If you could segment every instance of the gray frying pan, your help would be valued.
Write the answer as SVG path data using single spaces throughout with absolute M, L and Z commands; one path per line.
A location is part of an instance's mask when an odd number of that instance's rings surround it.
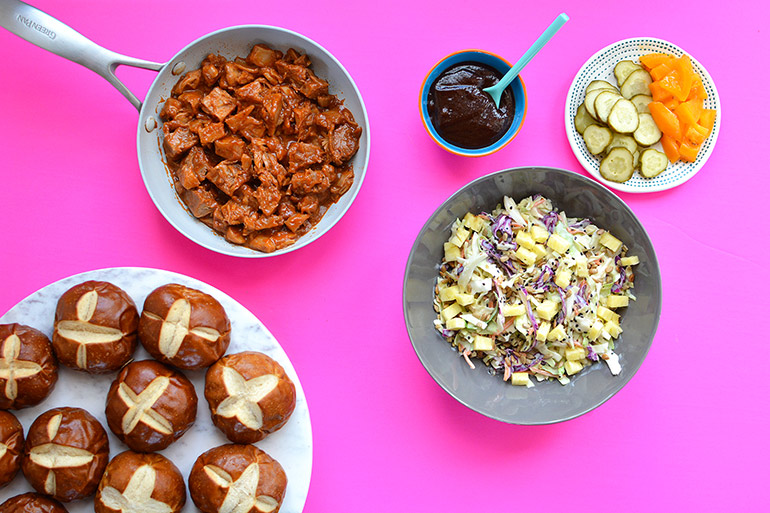
M 359 191 L 368 165 L 370 142 L 369 123 L 362 97 L 353 80 L 339 61 L 320 45 L 297 33 L 281 28 L 262 25 L 247 25 L 230 27 L 210 33 L 189 44 L 166 63 L 157 63 L 129 57 L 102 48 L 73 29 L 44 12 L 17 0 L 0 0 L 0 26 L 28 41 L 48 51 L 89 68 L 107 80 L 139 110 L 137 137 L 138 162 L 147 189 L 158 210 L 176 229 L 195 242 L 213 251 L 240 257 L 259 257 L 280 255 L 302 247 L 317 239 L 332 227 L 349 208 Z M 309 56 L 315 73 L 329 82 L 329 91 L 342 99 L 363 130 L 359 150 L 352 161 L 355 177 L 352 187 L 336 204 L 332 205 L 319 223 L 293 245 L 273 253 L 263 253 L 244 247 L 231 244 L 195 218 L 186 210 L 173 189 L 173 182 L 165 165 L 160 140 L 162 133 L 158 116 L 163 101 L 170 96 L 170 90 L 184 72 L 196 69 L 208 54 L 215 53 L 230 58 L 248 55 L 253 45 L 260 42 L 282 51 L 293 48 Z M 119 65 L 124 65 L 159 71 L 142 103 L 114 74 Z

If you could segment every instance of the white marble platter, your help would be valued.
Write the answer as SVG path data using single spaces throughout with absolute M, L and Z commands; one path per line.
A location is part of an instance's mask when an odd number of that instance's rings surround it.
M 297 513 L 302 512 L 309 488 L 312 464 L 312 432 L 307 402 L 297 374 L 287 356 L 276 339 L 254 315 L 231 297 L 213 287 L 195 279 L 176 273 L 158 269 L 126 267 L 97 270 L 71 276 L 49 285 L 28 296 L 0 318 L 0 324 L 18 323 L 30 326 L 52 336 L 56 304 L 60 296 L 71 287 L 88 280 L 108 281 L 123 289 L 132 297 L 140 313 L 146 296 L 157 287 L 170 283 L 177 283 L 209 293 L 222 304 L 231 321 L 232 331 L 228 354 L 248 350 L 258 351 L 267 354 L 281 364 L 295 385 L 297 394 L 295 411 L 285 426 L 255 445 L 281 463 L 288 477 L 287 493 L 280 513 Z M 102 375 L 90 375 L 60 367 L 58 381 L 51 395 L 39 405 L 13 412 L 24 427 L 25 434 L 36 417 L 51 408 L 63 406 L 76 406 L 86 409 L 100 421 L 109 435 L 111 457 L 129 448 L 114 436 L 107 426 L 104 409 L 107 392 L 117 373 Z M 207 449 L 230 442 L 213 424 L 203 393 L 205 370 L 185 373 L 195 386 L 198 396 L 197 419 L 188 432 L 161 453 L 175 463 L 183 475 L 186 482 L 195 459 Z M 20 472 L 12 482 L 0 490 L 0 502 L 12 496 L 33 490 Z M 93 512 L 93 499 L 89 498 L 64 504 L 71 513 Z M 149 355 L 139 344 L 134 358 L 138 360 L 149 359 Z M 188 500 L 182 512 L 189 513 L 197 511 L 188 494 Z

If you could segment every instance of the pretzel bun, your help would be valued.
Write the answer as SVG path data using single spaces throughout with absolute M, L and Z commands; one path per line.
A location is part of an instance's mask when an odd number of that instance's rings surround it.
M 20 468 L 24 447 L 23 427 L 12 413 L 5 411 L 0 411 L 0 487 L 1 487 L 13 480 Z
M 61 407 L 46 411 L 33 422 L 28 431 L 22 463 L 22 470 L 29 483 L 38 491 L 63 502 L 84 498 L 94 493 L 109 459 L 109 443 L 106 431 L 94 417 L 83 408 Z
M 66 509 L 61 503 L 56 500 L 34 492 L 30 492 L 18 495 L 8 499 L 0 505 L 0 513 L 67 513 Z
M 57 304 L 52 342 L 59 362 L 64 366 L 90 373 L 108 373 L 118 369 L 131 359 L 136 346 L 136 333 L 138 325 L 138 311 L 131 297 L 123 290 L 109 282 L 97 281 L 87 281 L 71 288 L 62 295 Z
M 284 498 L 287 484 L 286 474 L 280 464 L 266 453 L 252 445 L 228 444 L 211 449 L 198 457 L 193 466 L 188 481 L 191 498 L 197 507 L 205 513 L 224 513 L 232 511 L 243 513 L 270 513 L 278 511 Z
M 0 409 L 19 409 L 39 404 L 50 394 L 58 379 L 58 366 L 51 343 L 45 334 L 31 327 L 15 323 L 0 325 Z
M 210 367 L 206 374 L 204 394 L 209 406 L 213 423 L 234 443 L 255 443 L 285 425 L 294 410 L 296 402 L 295 386 L 278 363 L 267 355 L 257 352 L 242 352 L 224 356 Z
M 107 395 L 105 411 L 108 425 L 112 432 L 132 450 L 140 452 L 158 451 L 164 449 L 183 435 L 191 426 L 195 420 L 198 400 L 193 384 L 182 373 L 154 360 L 145 360 L 131 362 L 123 368 L 112 384 Z
M 140 453 L 125 451 L 115 456 L 108 464 L 98 487 L 94 501 L 94 513 L 121 513 L 125 510 L 155 512 L 168 509 L 169 513 L 179 513 L 186 502 L 186 489 L 184 480 L 178 468 L 168 458 L 156 453 Z
M 200 291 L 178 284 L 167 284 L 156 289 L 147 296 L 140 319 L 139 328 L 140 341 L 153 358 L 181 369 L 192 370 L 205 368 L 212 364 L 224 354 L 229 344 L 231 328 L 229 319 L 222 305 L 213 297 Z

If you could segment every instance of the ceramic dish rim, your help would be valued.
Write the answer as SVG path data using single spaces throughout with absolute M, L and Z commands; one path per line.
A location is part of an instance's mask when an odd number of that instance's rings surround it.
M 308 36 L 284 27 L 264 24 L 241 24 L 218 29 L 203 35 L 188 43 L 174 54 L 153 80 L 139 114 L 136 136 L 137 156 L 143 183 L 155 207 L 172 227 L 189 240 L 200 246 L 216 253 L 239 258 L 266 258 L 280 256 L 305 247 L 319 239 L 334 227 L 350 209 L 362 188 L 370 160 L 371 148 L 370 122 L 364 99 L 357 84 L 348 70 L 327 48 Z M 293 244 L 269 253 L 231 243 L 212 229 L 205 230 L 197 225 L 202 222 L 194 217 L 175 191 L 173 181 L 160 140 L 158 140 L 160 161 L 149 169 L 144 165 L 147 148 L 143 149 L 142 140 L 148 138 L 144 124 L 148 116 L 155 117 L 161 106 L 148 103 L 152 96 L 170 85 L 164 85 L 162 80 L 170 78 L 164 72 L 173 68 L 176 63 L 193 52 L 197 45 L 205 44 L 207 40 L 239 31 L 262 31 L 268 34 L 283 34 L 301 41 L 310 48 L 323 54 L 330 64 L 334 65 L 349 83 L 352 95 L 360 107 L 364 119 L 355 121 L 362 127 L 362 137 L 359 143 L 359 152 L 363 151 L 360 171 L 356 170 L 356 179 L 352 187 L 337 202 L 332 204 L 319 222 Z M 166 195 L 166 191 L 157 191 L 150 174 L 156 171 L 158 166 L 162 167 L 170 184 L 172 198 L 178 204 L 167 208 L 161 198 Z M 324 222 L 330 213 L 337 218 L 328 223 Z M 195 225 L 191 232 L 186 225 Z M 308 48 L 299 48 L 306 54 Z M 262 35 L 266 41 L 270 38 Z
M 706 163 L 714 149 L 719 134 L 722 114 L 721 104 L 716 86 L 707 69 L 696 59 L 691 54 L 675 44 L 657 37 L 633 37 L 617 41 L 602 48 L 589 57 L 578 70 L 571 83 L 566 95 L 564 113 L 565 130 L 568 141 L 575 157 L 583 168 L 594 178 L 605 186 L 618 191 L 632 193 L 647 193 L 664 191 L 678 186 L 692 179 Z M 621 45 L 633 43 L 637 41 L 646 42 L 668 46 L 678 51 L 680 55 L 686 53 L 697 68 L 702 80 L 710 86 L 714 93 L 713 100 L 717 113 L 716 119 L 712 132 L 707 140 L 711 140 L 711 144 L 707 147 L 698 162 L 684 164 L 692 167 L 682 177 L 666 184 L 653 185 L 646 187 L 631 186 L 626 183 L 617 183 L 606 180 L 601 175 L 583 156 L 580 150 L 582 141 L 578 141 L 579 135 L 573 132 L 574 126 L 573 113 L 570 108 L 570 100 L 579 93 L 576 88 L 579 78 L 588 67 L 603 54 Z
M 427 110 L 428 82 L 438 67 L 445 63 L 449 59 L 462 54 L 483 54 L 496 59 L 511 67 L 512 65 L 506 59 L 491 51 L 473 48 L 453 52 L 440 59 L 428 72 L 423 79 L 420 89 L 419 101 L 420 115 L 423 126 L 430 137 L 438 146 L 455 155 L 469 157 L 480 157 L 489 155 L 498 151 L 510 144 L 519 134 L 525 122 L 528 108 L 528 97 L 525 83 L 520 74 L 509 87 L 514 90 L 514 84 L 520 84 L 524 101 L 524 108 L 521 119 L 517 127 L 511 127 L 502 138 L 488 146 L 474 149 L 463 148 L 450 143 L 442 138 L 430 122 Z

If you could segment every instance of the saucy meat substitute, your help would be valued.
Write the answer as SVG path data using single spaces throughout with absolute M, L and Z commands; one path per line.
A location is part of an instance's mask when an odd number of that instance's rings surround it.
M 173 88 L 160 113 L 164 135 L 163 145 L 177 193 L 193 215 L 231 242 L 264 252 L 272 252 L 292 244 L 318 222 L 326 212 L 353 184 L 354 172 L 350 161 L 357 151 L 362 130 L 342 101 L 329 93 L 327 82 L 313 73 L 309 57 L 291 49 L 285 53 L 257 43 L 246 58 L 227 59 L 219 55 L 209 54 L 199 68 L 184 74 Z

